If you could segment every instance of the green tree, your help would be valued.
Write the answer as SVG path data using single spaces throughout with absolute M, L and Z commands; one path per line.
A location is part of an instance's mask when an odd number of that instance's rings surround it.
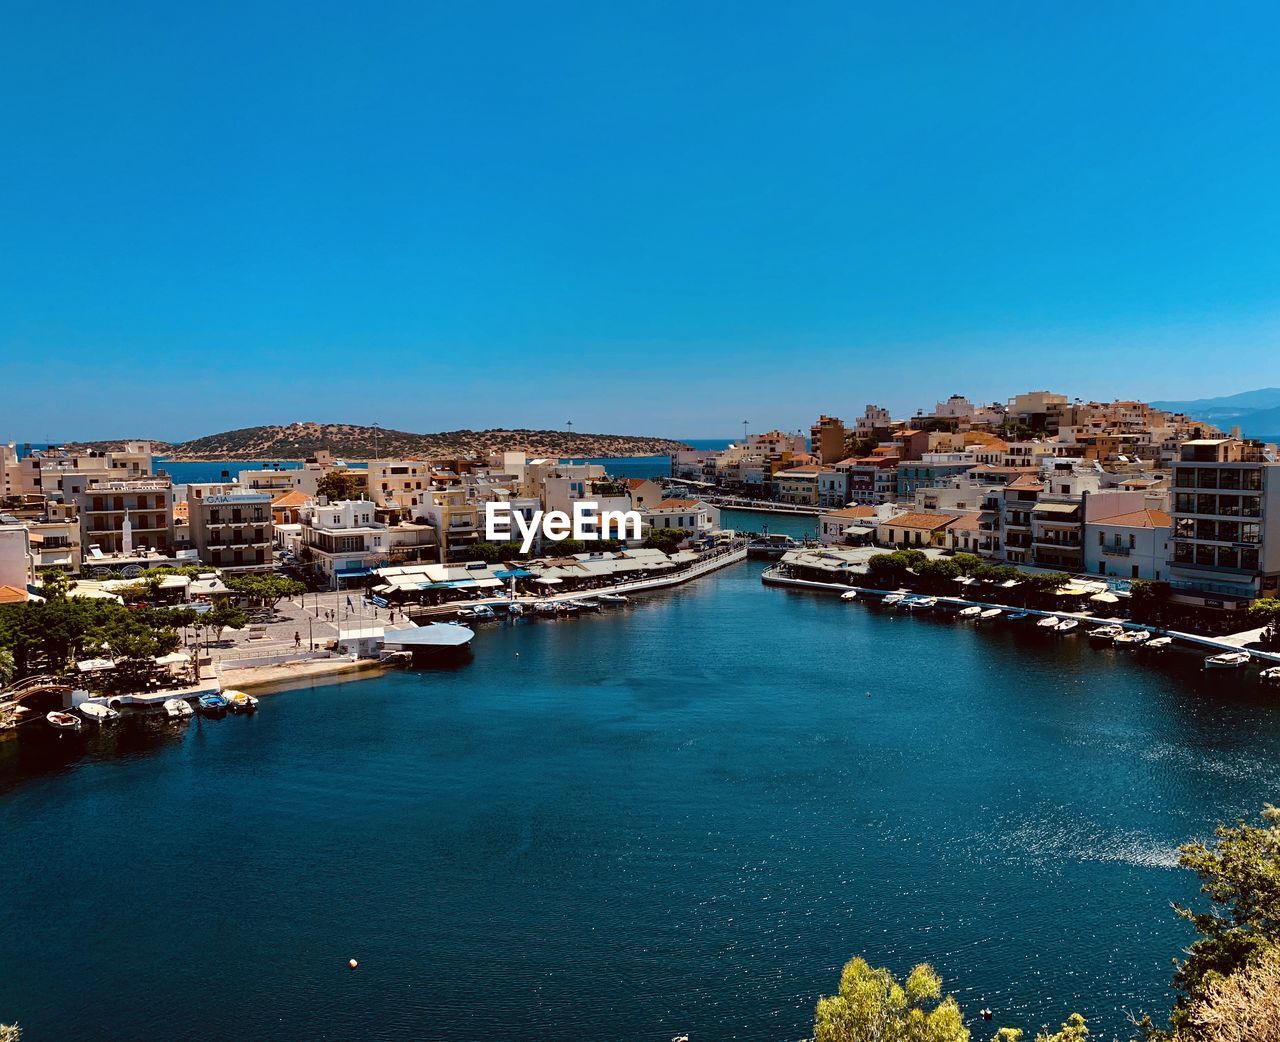
M 1269 648 L 1280 645 L 1280 599 L 1272 598 L 1262 598 L 1253 602 L 1250 606 L 1247 613 L 1251 624 L 1264 627 L 1262 638 L 1263 646 Z
M 322 476 L 317 483 L 317 495 L 327 497 L 330 502 L 346 500 L 367 499 L 367 477 L 353 472 L 339 469 L 330 471 Z
M 1212 986 L 1276 950 L 1280 937 L 1280 810 L 1268 803 L 1261 813 L 1263 824 L 1257 827 L 1241 821 L 1233 826 L 1219 825 L 1212 845 L 1197 843 L 1181 847 L 1180 864 L 1195 871 L 1201 881 L 1200 891 L 1211 899 L 1209 910 L 1200 911 L 1175 903 L 1176 912 L 1193 925 L 1199 937 L 1189 946 L 1187 959 L 1177 966 L 1173 984 L 1181 993 L 1172 1012 L 1175 1029 L 1190 1028 L 1189 1012 L 1208 1000 Z
M 0 687 L 7 685 L 12 679 L 16 669 L 14 657 L 12 651 L 7 648 L 0 648 Z
M 677 546 L 692 534 L 679 529 L 661 528 L 652 528 L 644 543 L 646 547 L 655 548 L 667 553 L 673 552 Z M 561 551 L 557 551 L 558 556 Z
M 958 1005 L 952 996 L 942 997 L 941 979 L 929 965 L 921 964 L 914 968 L 901 985 L 888 970 L 874 968 L 861 958 L 854 958 L 843 968 L 838 995 L 821 998 L 817 1003 L 814 1025 L 814 1042 L 968 1042 L 970 1035 Z
M 306 585 L 299 581 L 280 574 L 250 574 L 226 579 L 225 584 L 229 588 L 274 611 L 280 600 L 289 597 L 296 597 L 306 592 Z
M 1036 1042 L 1084 1042 L 1091 1036 L 1085 1020 L 1079 1013 L 1073 1013 L 1061 1026 L 1059 1030 L 1049 1035 L 1047 1028 L 1036 1035 Z
M 71 587 L 71 580 L 67 573 L 60 569 L 52 569 L 42 574 L 41 594 L 46 600 L 65 599 Z
M 962 575 L 960 566 L 952 559 L 940 558 L 925 561 L 919 565 L 916 571 L 923 585 L 934 591 L 954 591 L 954 580 Z
M 982 567 L 983 563 L 982 559 L 976 555 L 971 553 L 957 553 L 951 559 L 955 564 L 962 575 L 968 576 L 973 574 L 978 568 Z
M 215 640 L 221 641 L 223 631 L 228 628 L 238 629 L 248 624 L 248 615 L 241 609 L 233 606 L 223 601 L 218 601 L 209 612 L 205 613 L 202 621 L 214 631 Z
M 1170 583 L 1137 579 L 1130 583 L 1130 612 L 1135 621 L 1153 625 L 1163 622 L 1167 616 L 1173 591 Z

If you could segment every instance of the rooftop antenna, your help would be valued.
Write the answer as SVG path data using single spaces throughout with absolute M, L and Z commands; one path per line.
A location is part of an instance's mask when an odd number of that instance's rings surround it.
M 743 430 L 743 444 L 746 445 L 748 438 L 748 420 L 742 420 Z

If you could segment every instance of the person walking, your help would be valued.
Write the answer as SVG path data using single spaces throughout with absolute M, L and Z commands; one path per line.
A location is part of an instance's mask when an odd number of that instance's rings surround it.
M 301 639 L 299 631 L 295 631 L 294 639 L 295 641 L 295 648 L 300 648 Z

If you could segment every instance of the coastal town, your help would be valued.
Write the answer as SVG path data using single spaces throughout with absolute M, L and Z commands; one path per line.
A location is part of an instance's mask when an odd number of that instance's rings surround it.
M 676 448 L 654 477 L 614 477 L 603 463 L 531 456 L 521 447 L 451 458 L 339 460 L 321 449 L 305 460 L 221 472 L 219 481 L 176 483 L 147 441 L 127 442 L 110 451 L 4 446 L 0 524 L 0 604 L 12 611 L 59 596 L 148 611 L 157 626 L 180 618 L 182 633 L 141 669 L 125 654 L 68 646 L 65 659 L 26 645 L 10 649 L 9 690 L 0 697 L 8 727 L 47 716 L 65 727 L 72 707 L 154 710 L 182 699 L 218 701 L 224 691 L 346 672 L 467 648 L 477 622 L 522 616 L 561 618 L 623 605 L 630 596 L 671 587 L 751 557 L 770 558 L 765 584 L 881 597 L 905 610 L 942 605 L 962 614 L 1026 618 L 1067 631 L 1092 622 L 1109 638 L 1168 646 L 1173 634 L 1211 649 L 1211 664 L 1234 667 L 1273 658 L 1280 558 L 1280 460 L 1274 447 L 1138 401 L 1089 402 L 1038 390 L 980 407 L 957 395 L 905 420 L 871 404 L 851 423 L 822 414 L 808 431 L 750 433 L 720 449 Z M 635 530 L 558 542 L 505 530 L 502 542 L 487 539 L 485 515 L 495 511 L 522 524 L 546 513 L 583 514 L 589 519 L 634 515 Z M 769 534 L 769 522 L 793 516 L 812 521 L 812 539 Z M 722 525 L 722 509 L 748 522 Z

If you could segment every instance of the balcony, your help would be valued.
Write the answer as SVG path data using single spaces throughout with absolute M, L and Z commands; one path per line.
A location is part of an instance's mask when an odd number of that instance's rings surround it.
M 1100 548 L 1100 552 L 1105 556 L 1124 557 L 1130 556 L 1132 552 L 1129 547 L 1110 545 L 1112 546 L 1104 546 Z

